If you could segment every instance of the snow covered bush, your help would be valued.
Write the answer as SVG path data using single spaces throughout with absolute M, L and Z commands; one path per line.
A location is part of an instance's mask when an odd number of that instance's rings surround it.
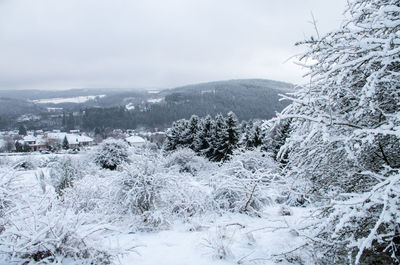
M 210 194 L 208 187 L 203 186 L 190 175 L 177 174 L 171 175 L 166 173 L 160 176 L 166 184 L 160 192 L 160 205 L 164 210 L 166 216 L 171 218 L 178 217 L 180 220 L 187 221 L 193 217 L 206 212 L 206 211 L 210 210 L 209 202 L 210 198 L 209 194 Z
M 272 203 L 277 195 L 269 192 L 269 186 L 274 183 L 275 178 L 279 177 L 279 168 L 272 158 L 259 150 L 253 150 L 255 151 L 238 152 L 233 156 L 231 161 L 224 163 L 218 171 L 214 173 L 211 179 L 211 185 L 213 189 L 212 194 L 212 202 L 217 209 L 244 213 L 252 215 L 260 215 L 264 205 L 268 203 Z
M 36 165 L 35 165 L 33 160 L 29 157 L 25 157 L 21 159 L 20 159 L 14 164 L 13 168 L 17 170 L 32 170 L 36 168 Z
M 15 185 L 7 186 L 1 191 L 12 195 L 12 204 L 7 205 L 7 210 L 1 220 L 6 220 L 2 226 L 2 230 L 0 234 L 0 252 L 7 257 L 8 262 L 23 264 L 38 264 L 61 263 L 65 261 L 82 264 L 109 264 L 123 251 L 104 244 L 104 238 L 111 234 L 109 225 L 102 223 L 101 219 L 96 219 L 91 215 L 80 213 L 66 207 L 58 200 L 55 192 L 50 189 L 46 190 L 40 189 L 39 185 L 34 183 L 30 185 L 23 185 L 17 190 Z
M 101 144 L 95 153 L 94 158 L 95 163 L 106 169 L 115 170 L 117 167 L 119 165 L 126 162 L 129 162 L 129 147 L 127 143 L 122 140 L 120 140 L 109 138 L 101 143 Z
M 207 205 L 208 193 L 194 180 L 192 175 L 176 172 L 168 173 L 169 170 L 162 167 L 162 164 L 156 161 L 150 161 L 145 158 L 134 165 L 124 167 L 121 173 L 116 180 L 116 191 L 115 204 L 121 214 L 133 217 L 141 223 L 132 224 L 140 228 L 152 230 L 158 228 L 166 227 L 171 223 L 174 218 L 178 217 L 182 220 L 186 220 L 205 211 Z
M 112 208 L 116 206 L 113 204 L 113 186 L 115 183 L 117 176 L 113 175 L 103 176 L 96 174 L 88 174 L 80 178 L 74 179 L 73 186 L 65 191 L 63 195 L 63 204 L 67 207 L 74 209 L 79 212 L 85 212 L 102 216 L 103 220 L 109 219 L 113 219 Z
M 186 172 L 195 175 L 200 171 L 206 167 L 209 162 L 204 158 L 199 156 L 192 150 L 187 148 L 183 148 L 176 151 L 168 155 L 164 166 L 173 170 L 173 169 L 177 168 L 180 173 Z
M 49 172 L 50 180 L 54 187 L 56 192 L 59 196 L 63 195 L 65 189 L 72 187 L 75 180 L 81 178 L 82 176 L 76 161 L 72 160 L 71 157 L 65 156 L 58 159 L 57 162 L 53 162 L 49 164 L 50 169 Z
M 56 155 L 48 155 L 50 156 L 45 156 L 41 158 L 38 162 L 38 167 L 41 168 L 45 168 L 49 166 L 51 164 L 58 161 L 60 157 Z
M 154 167 L 147 165 L 143 168 L 135 167 L 124 168 L 119 179 L 118 184 L 119 191 L 117 200 L 119 201 L 122 207 L 120 208 L 125 212 L 129 212 L 135 214 L 141 214 L 148 211 L 152 210 L 154 208 L 155 200 L 157 196 L 157 192 L 162 188 L 162 183 L 160 183 L 158 178 L 156 178 L 155 173 Z
M 18 183 L 18 178 L 15 172 L 11 170 L 1 170 L 0 173 L 0 234 L 3 232 L 4 228 L 8 221 L 6 214 L 9 210 L 11 208 L 15 206 L 16 197 L 20 192 L 22 185 Z
M 383 263 L 399 263 L 400 235 L 398 214 L 399 210 L 400 126 L 400 81 L 399 77 L 400 39 L 399 31 L 400 19 L 400 5 L 398 0 L 354 0 L 349 2 L 346 19 L 340 29 L 317 39 L 313 38 L 302 43 L 308 47 L 308 51 L 300 58 L 304 66 L 308 68 L 311 81 L 309 86 L 299 89 L 293 95 L 286 97 L 294 101 L 279 115 L 279 119 L 291 119 L 291 132 L 277 156 L 288 154 L 288 163 L 284 173 L 292 184 L 291 194 L 313 203 L 328 203 L 328 211 L 324 211 L 325 221 L 320 222 L 320 232 L 314 242 L 320 242 L 321 262 L 327 264 L 338 263 L 371 264 L 379 260 Z

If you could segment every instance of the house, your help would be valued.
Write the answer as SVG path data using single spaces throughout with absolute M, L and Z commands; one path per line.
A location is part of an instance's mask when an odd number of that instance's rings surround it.
M 129 145 L 137 147 L 145 145 L 146 141 L 146 140 L 139 136 L 132 136 L 125 138 L 125 141 L 128 142 Z
M 78 138 L 79 145 L 80 147 L 85 146 L 90 146 L 92 145 L 94 140 L 92 138 L 85 135 L 79 135 Z
M 46 139 L 43 135 L 39 135 L 38 137 L 37 135 L 35 142 L 31 144 L 29 144 L 30 150 L 31 151 L 35 151 L 48 150 L 48 144 L 47 137 Z
M 30 145 L 35 143 L 36 141 L 36 137 L 32 135 L 27 135 L 23 137 L 23 142 L 26 144 Z
M 91 146 L 93 143 L 93 139 L 87 136 L 81 134 L 81 135 L 77 134 L 61 132 L 54 132 L 46 134 L 49 141 L 49 145 L 52 146 L 58 145 L 62 145 L 63 142 L 66 137 L 68 142 L 69 148 L 71 148 L 72 149 L 85 146 Z

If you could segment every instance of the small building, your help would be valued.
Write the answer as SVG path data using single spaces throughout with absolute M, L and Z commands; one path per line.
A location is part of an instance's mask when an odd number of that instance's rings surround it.
M 37 137 L 35 143 L 31 144 L 29 144 L 31 151 L 35 151 L 48 150 L 49 147 L 48 144 L 47 138 L 46 138 L 41 135 Z
M 145 145 L 146 141 L 146 140 L 139 136 L 132 136 L 125 138 L 125 141 L 128 142 L 129 145 L 137 147 Z
M 25 135 L 23 139 L 24 143 L 25 143 L 29 145 L 34 144 L 36 141 L 36 137 L 32 135 L 27 135 L 26 137 Z
M 60 132 L 58 133 L 48 133 L 47 136 L 49 141 L 49 145 L 52 145 L 57 144 L 61 145 L 64 140 L 65 136 L 66 137 L 70 148 L 72 149 L 85 146 L 91 146 L 93 143 L 93 139 L 85 135 L 73 134 Z
M 94 140 L 92 140 L 94 139 L 85 135 L 79 135 L 78 138 L 79 146 L 81 147 L 86 146 L 90 146 L 92 145 Z

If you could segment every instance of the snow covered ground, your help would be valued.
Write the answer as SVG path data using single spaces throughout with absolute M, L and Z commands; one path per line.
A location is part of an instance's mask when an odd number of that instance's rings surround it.
M 122 251 L 112 263 L 128 265 L 139 264 L 143 265 L 160 264 L 170 265 L 241 264 L 288 264 L 287 255 L 305 244 L 305 238 L 296 230 L 309 212 L 309 208 L 298 208 L 286 209 L 284 214 L 280 205 L 271 202 L 266 204 L 257 214 L 237 212 L 233 207 L 231 211 L 222 210 L 226 205 L 224 196 L 216 205 L 209 196 L 220 190 L 232 192 L 243 192 L 244 200 L 236 202 L 241 206 L 249 199 L 244 191 L 235 191 L 236 188 L 247 189 L 247 183 L 241 188 L 241 182 L 233 182 L 227 174 L 254 177 L 258 174 L 272 175 L 277 170 L 271 162 L 257 153 L 242 154 L 222 167 L 193 155 L 191 151 L 182 150 L 166 158 L 158 157 L 148 150 L 131 148 L 130 160 L 136 162 L 117 171 L 103 170 L 89 163 L 95 150 L 91 150 L 74 155 L 69 154 L 51 155 L 34 154 L 21 156 L 3 156 L 0 165 L 0 175 L 5 179 L 10 176 L 6 172 L 13 172 L 15 180 L 12 186 L 24 190 L 20 195 L 14 193 L 15 201 L 20 200 L 22 208 L 27 203 L 34 216 L 24 211 L 12 217 L 18 209 L 11 213 L 12 223 L 6 231 L 12 235 L 15 226 L 28 237 L 27 241 L 16 240 L 4 233 L 0 233 L 0 243 L 10 242 L 29 253 L 35 250 L 37 242 L 50 249 L 60 241 L 64 234 L 72 233 L 77 239 L 66 239 L 64 249 L 80 238 L 81 233 L 91 235 L 83 238 L 88 246 L 101 249 L 99 242 L 113 253 L 118 249 Z M 121 183 L 125 183 L 132 177 L 140 179 L 141 165 L 146 172 L 151 172 L 146 185 L 160 190 L 150 192 L 155 204 L 144 215 L 138 213 L 130 214 L 125 212 L 126 207 L 131 207 L 137 192 L 142 192 L 141 187 L 130 186 L 134 192 L 131 199 L 118 196 Z M 71 176 L 70 171 L 80 176 L 71 187 L 64 187 L 66 194 L 56 195 L 60 176 Z M 0 265 L 9 264 L 10 260 L 8 256 L 0 256 Z M 69 258 L 61 258 L 61 264 L 76 264 Z M 17 224 L 23 220 L 27 223 L 38 222 L 38 226 Z M 47 234 L 43 231 L 60 231 L 61 234 Z M 264 194 L 255 194 L 255 197 L 263 198 Z M 0 181 L 0 187 L 9 187 Z M 253 171 L 256 167 L 265 171 Z M 79 252 L 82 246 L 78 246 L 75 251 Z M 289 264 L 301 264 L 296 262 Z
M 147 102 L 150 103 L 157 103 L 161 102 L 164 98 L 154 98 L 152 99 L 148 99 Z
M 137 245 L 136 252 L 122 258 L 122 264 L 141 264 L 146 265 L 155 264 L 178 265 L 190 264 L 194 265 L 219 264 L 290 264 L 281 262 L 281 254 L 291 251 L 304 244 L 304 240 L 291 227 L 304 217 L 307 211 L 303 209 L 295 209 L 293 216 L 280 216 L 279 207 L 270 207 L 265 210 L 266 217 L 258 218 L 241 215 L 209 216 L 207 221 L 196 224 L 175 224 L 171 229 L 153 233 L 140 233 L 125 236 L 120 240 L 120 244 L 128 244 L 134 241 Z
M 88 96 L 82 96 L 66 98 L 53 98 L 45 99 L 33 100 L 32 102 L 39 104 L 46 104 L 51 103 L 51 104 L 70 103 L 83 103 L 93 99 L 105 97 L 107 95 L 92 95 Z
M 135 108 L 134 103 L 130 103 L 128 104 L 124 107 L 128 110 L 134 110 Z

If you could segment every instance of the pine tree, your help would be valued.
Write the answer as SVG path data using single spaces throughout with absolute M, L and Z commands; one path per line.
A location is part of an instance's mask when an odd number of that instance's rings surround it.
M 27 135 L 27 131 L 24 125 L 20 125 L 18 130 L 18 134 L 21 135 L 26 136 Z
M 213 125 L 214 123 L 210 115 L 208 115 L 203 119 L 201 120 L 198 133 L 196 135 L 194 141 L 194 145 L 195 151 L 202 155 L 210 158 L 213 152 L 212 148 L 213 138 L 212 132 L 213 134 Z
M 66 136 L 65 135 L 63 142 L 62 143 L 62 147 L 64 150 L 68 150 L 69 148 L 69 143 Z
M 241 134 L 241 130 L 239 126 L 239 122 L 236 116 L 233 112 L 229 112 L 227 115 L 226 120 L 226 128 L 228 136 L 228 146 L 227 155 L 229 156 L 233 154 L 233 150 L 237 148 L 238 147 L 238 143 L 240 139 Z
M 261 127 L 261 122 L 257 121 L 259 122 L 255 122 L 253 125 L 251 133 L 252 137 L 252 143 L 253 147 L 257 148 L 261 146 L 263 142 L 264 134 Z
M 220 114 L 218 114 L 215 118 L 215 124 L 214 128 L 213 137 L 214 140 L 212 146 L 213 153 L 211 157 L 212 162 L 213 161 L 222 161 L 226 159 L 227 157 L 227 150 L 229 150 L 229 135 L 227 129 L 226 121 L 224 117 Z
M 286 140 L 290 133 L 290 127 L 291 119 L 276 119 L 278 120 L 272 119 L 274 120 L 269 121 L 269 127 L 268 131 L 266 135 L 262 140 L 263 144 L 263 149 L 270 153 L 275 160 L 280 162 L 284 164 L 286 163 L 289 151 L 287 149 L 284 153 L 280 153 L 281 147 L 285 145 Z
M 195 137 L 199 130 L 199 117 L 195 115 L 192 115 L 186 125 L 187 125 L 185 129 L 182 133 L 181 137 L 182 145 L 193 150 L 195 150 Z
M 248 145 L 250 145 L 251 129 L 253 125 L 251 124 L 253 124 L 252 120 L 248 121 L 242 121 L 241 125 L 242 135 L 242 136 L 239 142 L 240 145 L 248 149 L 249 149 L 252 147 Z
M 163 147 L 165 151 L 172 151 L 182 147 L 184 147 L 184 143 L 182 140 L 182 135 L 186 128 L 188 123 L 187 120 L 181 119 L 182 120 L 175 121 L 170 129 L 168 129 L 166 134 L 166 138 L 164 142 L 164 146 Z
M 22 152 L 24 151 L 23 147 L 23 143 L 22 145 L 21 142 L 17 140 L 16 142 L 15 140 L 15 148 L 16 152 Z
M 250 149 L 252 149 L 260 147 L 263 143 L 264 132 L 262 131 L 261 126 L 262 125 L 260 121 L 256 121 L 254 122 L 248 123 L 243 134 L 242 140 L 242 144 L 245 148 Z

